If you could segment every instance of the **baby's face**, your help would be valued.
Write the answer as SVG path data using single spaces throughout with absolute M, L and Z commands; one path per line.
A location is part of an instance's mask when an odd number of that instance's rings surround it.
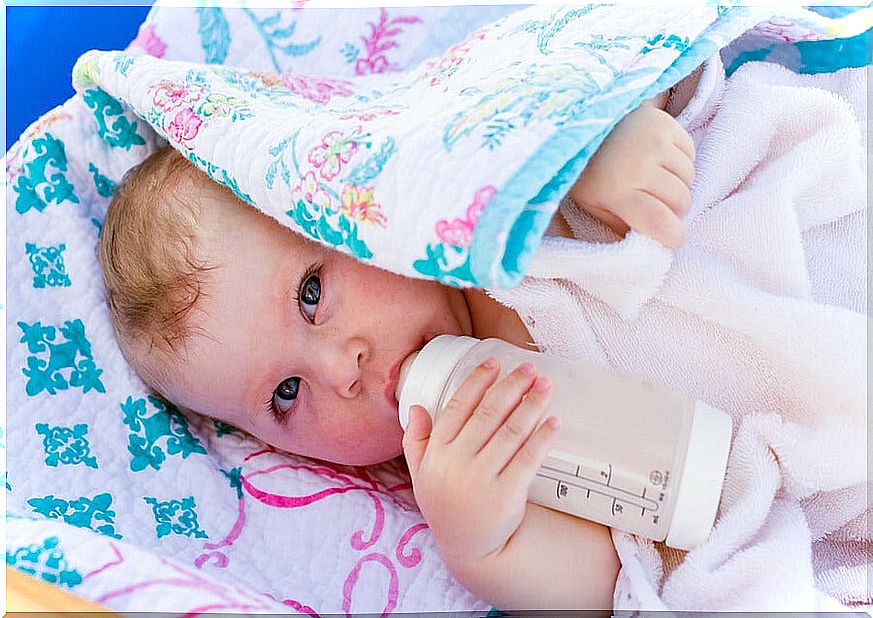
M 162 385 L 163 394 L 179 405 L 239 427 L 277 447 L 298 454 L 346 464 L 367 465 L 400 456 L 402 435 L 394 392 L 401 361 L 439 333 L 471 334 L 470 317 L 462 292 L 436 283 L 405 278 L 362 264 L 349 257 L 307 241 L 250 208 L 230 203 L 228 196 L 206 198 L 197 240 L 202 258 L 218 267 L 206 273 L 203 293 L 190 316 L 194 332 L 180 356 L 167 367 L 171 383 Z

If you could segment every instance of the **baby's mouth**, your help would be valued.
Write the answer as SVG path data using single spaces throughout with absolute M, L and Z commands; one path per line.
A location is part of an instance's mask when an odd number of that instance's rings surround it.
M 387 385 L 385 391 L 385 397 L 395 408 L 399 407 L 398 397 L 396 392 L 399 381 L 400 369 L 406 359 L 413 354 L 419 352 L 429 341 L 437 336 L 436 334 L 427 334 L 422 339 L 419 344 L 408 351 L 395 361 L 389 372 Z
M 385 390 L 385 398 L 396 408 L 399 404 L 396 394 L 396 390 L 398 385 L 400 368 L 403 362 L 410 354 L 408 353 L 401 356 L 392 366 L 389 372 L 387 384 Z

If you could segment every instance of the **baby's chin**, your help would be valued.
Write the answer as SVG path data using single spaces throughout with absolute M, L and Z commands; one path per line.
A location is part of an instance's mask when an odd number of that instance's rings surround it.
M 381 427 L 363 431 L 356 444 L 347 444 L 339 450 L 333 450 L 329 448 L 324 452 L 311 454 L 310 456 L 343 465 L 360 466 L 370 466 L 390 461 L 403 455 L 402 441 L 403 431 L 398 421 Z
M 373 449 L 366 449 L 354 456 L 354 458 L 357 462 L 349 465 L 368 466 L 384 463 L 403 455 L 402 441 L 403 431 L 397 423 L 396 434 L 394 432 L 383 442 L 377 445 L 373 445 Z
M 395 451 L 388 451 L 376 453 L 363 453 L 339 456 L 339 457 L 327 459 L 341 465 L 358 466 L 372 466 L 387 462 L 403 456 L 402 446 L 398 445 Z
M 393 436 L 385 443 L 379 444 L 377 448 L 359 453 L 357 459 L 359 463 L 351 464 L 363 466 L 374 465 L 390 461 L 400 456 L 403 456 L 402 439 L 403 433 L 398 424 L 397 431 L 397 435 Z

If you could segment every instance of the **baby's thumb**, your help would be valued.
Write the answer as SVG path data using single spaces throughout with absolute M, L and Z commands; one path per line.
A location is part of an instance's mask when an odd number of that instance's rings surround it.
M 411 405 L 409 411 L 409 418 L 402 442 L 404 453 L 410 472 L 414 476 L 417 472 L 425 453 L 429 440 L 431 428 L 431 419 L 425 408 L 419 405 Z

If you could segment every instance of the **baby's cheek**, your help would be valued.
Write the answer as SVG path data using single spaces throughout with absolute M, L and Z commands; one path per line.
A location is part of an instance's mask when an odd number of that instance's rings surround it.
M 380 423 L 376 425 L 358 426 L 344 440 L 335 442 L 337 459 L 352 465 L 371 465 L 390 460 L 402 454 L 402 439 L 403 433 L 398 421 L 393 418 L 382 418 Z M 396 412 L 392 413 L 396 418 Z

